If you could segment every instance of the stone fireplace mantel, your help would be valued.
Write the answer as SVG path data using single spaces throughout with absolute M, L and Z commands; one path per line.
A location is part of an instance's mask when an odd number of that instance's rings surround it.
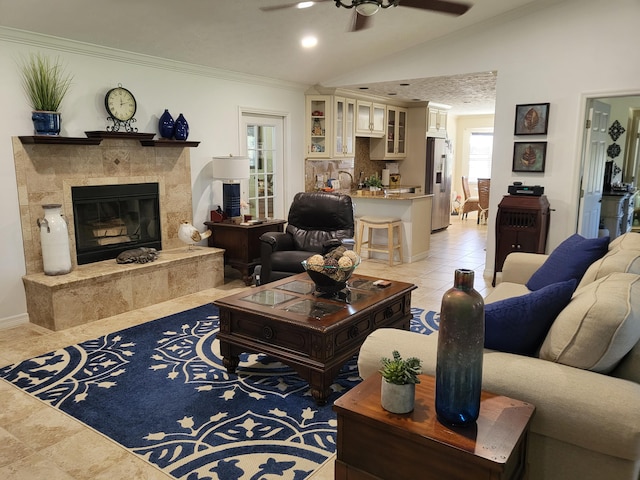
M 191 253 L 176 235 L 181 221 L 193 219 L 189 146 L 142 144 L 137 139 L 105 138 L 98 144 L 47 144 L 24 142 L 18 137 L 12 137 L 26 269 L 26 274 L 23 278 L 30 321 L 50 329 L 58 330 L 138 308 L 145 302 L 155 303 L 220 285 L 224 282 L 223 250 L 202 247 Z M 162 247 L 160 259 L 146 265 L 119 265 L 113 260 L 77 266 L 71 187 L 76 186 L 158 182 Z M 73 271 L 69 274 L 53 277 L 44 276 L 38 219 L 43 216 L 42 204 L 62 204 L 63 214 L 68 220 Z

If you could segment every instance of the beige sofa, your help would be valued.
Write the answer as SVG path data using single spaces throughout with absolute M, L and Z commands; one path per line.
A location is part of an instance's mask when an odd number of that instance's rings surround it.
M 535 404 L 536 410 L 531 426 L 527 458 L 529 480 L 640 480 L 640 340 L 640 234 L 630 233 L 611 242 L 608 253 L 590 266 L 568 304 L 553 323 L 536 358 L 485 349 L 483 369 L 483 389 Z M 361 349 L 358 362 L 359 373 L 364 378 L 376 373 L 380 366 L 380 358 L 397 348 L 403 356 L 417 356 L 423 360 L 423 372 L 434 376 L 436 367 L 437 334 L 427 335 L 392 329 L 378 329 L 367 338 Z M 530 277 L 546 259 L 546 255 L 515 253 L 508 256 L 504 265 L 501 282 L 485 300 L 487 304 L 503 299 L 529 293 L 525 285 Z

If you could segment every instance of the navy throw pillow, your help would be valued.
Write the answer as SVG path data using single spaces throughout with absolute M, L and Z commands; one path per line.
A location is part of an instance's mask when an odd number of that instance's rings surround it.
M 573 278 L 579 283 L 589 266 L 608 252 L 609 236 L 592 239 L 587 239 L 578 234 L 574 234 L 561 243 L 550 255 L 544 263 L 532 276 L 526 284 L 527 289 L 534 291 L 546 286 Z
M 570 301 L 577 284 L 575 278 L 565 281 L 550 285 L 525 295 L 510 298 L 485 305 L 485 347 L 494 350 L 530 356 L 535 354 L 545 338 L 555 319 Z

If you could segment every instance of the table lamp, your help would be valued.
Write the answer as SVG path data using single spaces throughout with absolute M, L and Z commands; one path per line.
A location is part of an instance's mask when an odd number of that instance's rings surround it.
M 230 155 L 222 157 L 213 157 L 212 167 L 213 169 L 213 179 L 223 180 L 223 210 L 228 218 L 238 217 L 241 216 L 241 187 L 240 180 L 249 179 L 250 169 L 249 157 L 243 157 Z

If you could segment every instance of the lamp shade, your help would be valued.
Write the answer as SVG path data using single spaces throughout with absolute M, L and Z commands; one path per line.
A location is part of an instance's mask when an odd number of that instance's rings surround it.
M 228 180 L 237 180 L 248 179 L 250 174 L 250 165 L 248 157 L 236 157 L 231 155 L 227 156 L 213 157 L 212 165 L 213 175 L 213 179 Z

